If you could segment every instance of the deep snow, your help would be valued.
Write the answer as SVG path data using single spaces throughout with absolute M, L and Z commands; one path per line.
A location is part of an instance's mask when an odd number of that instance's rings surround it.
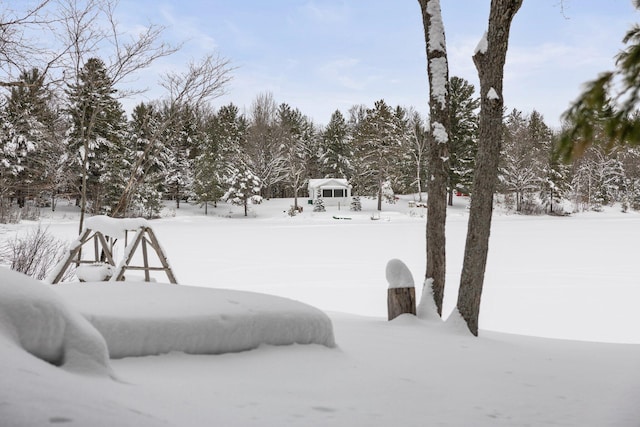
M 117 282 L 107 286 L 103 283 L 62 284 L 54 287 L 54 291 L 67 303 L 85 316 L 105 338 L 111 358 L 155 355 L 178 351 L 194 354 L 217 354 L 250 350 L 265 345 L 316 344 L 334 347 L 335 343 L 331 321 L 325 313 L 308 305 L 278 297 L 250 292 L 215 289 L 158 283 L 151 285 L 140 282 Z
M 481 338 L 470 337 L 458 323 L 404 316 L 387 323 L 385 265 L 393 257 L 404 261 L 418 279 L 424 270 L 424 210 L 406 208 L 406 200 L 386 207 L 375 222 L 366 200 L 364 212 L 347 214 L 353 221 L 335 221 L 336 208 L 328 207 L 325 213 L 306 212 L 291 219 L 283 213 L 290 201 L 271 200 L 253 208 L 253 217 L 243 218 L 238 209 L 222 205 L 215 210 L 219 216 L 205 217 L 197 207 L 184 206 L 171 217 L 151 222 L 182 284 L 260 292 L 296 299 L 328 311 L 333 324 L 337 349 L 320 345 L 262 346 L 252 351 L 219 355 L 192 355 L 181 352 L 110 360 L 117 379 L 74 374 L 26 354 L 22 348 L 3 340 L 0 349 L 0 419 L 14 425 L 47 425 L 58 422 L 79 425 L 263 425 L 412 426 L 437 425 L 511 426 L 522 425 L 637 426 L 640 419 L 640 345 L 637 274 L 635 249 L 640 232 L 640 215 L 612 211 L 602 214 L 582 214 L 567 218 L 495 215 L 481 318 Z M 466 224 L 465 204 L 458 200 L 449 213 L 447 232 L 448 270 L 444 312 L 453 310 Z M 71 240 L 77 230 L 76 214 L 70 211 L 45 222 L 53 233 Z M 0 227 L 0 241 L 34 224 Z M 190 310 L 177 308 L 174 316 L 187 318 Z M 528 335 L 565 338 L 561 340 L 537 338 Z M 105 299 L 104 306 L 111 309 L 114 303 Z

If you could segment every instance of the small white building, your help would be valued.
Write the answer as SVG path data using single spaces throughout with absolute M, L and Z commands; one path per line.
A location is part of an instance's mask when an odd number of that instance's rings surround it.
M 351 201 L 351 186 L 346 179 L 332 178 L 328 178 L 324 179 L 310 179 L 308 185 L 310 203 L 313 203 L 317 198 L 322 198 L 325 205 L 339 205 L 348 206 Z

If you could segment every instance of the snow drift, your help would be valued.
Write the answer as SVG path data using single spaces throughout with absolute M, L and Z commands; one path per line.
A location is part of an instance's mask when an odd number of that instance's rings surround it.
M 0 269 L 0 339 L 10 347 L 14 346 L 38 358 L 71 371 L 101 375 L 111 374 L 105 341 L 98 331 L 78 313 L 68 307 L 53 291 L 51 287 L 27 276 L 4 268 Z
M 56 293 L 85 316 L 105 338 L 111 358 L 154 355 L 177 351 L 193 354 L 216 354 L 249 350 L 262 345 L 318 344 L 330 347 L 335 346 L 332 323 L 328 316 L 321 311 L 308 305 L 284 298 L 249 292 L 202 288 L 178 285 L 123 282 L 101 283 L 67 283 L 55 286 Z

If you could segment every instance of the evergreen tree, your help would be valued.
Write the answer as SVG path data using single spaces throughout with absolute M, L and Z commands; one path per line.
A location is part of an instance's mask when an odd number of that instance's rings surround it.
M 28 72 L 23 72 L 19 80 L 25 84 L 11 88 L 10 94 L 7 99 L 5 120 L 10 123 L 9 132 L 5 134 L 2 142 L 6 165 L 13 169 L 11 182 L 7 182 L 8 189 L 15 198 L 19 207 L 23 207 L 27 197 L 40 197 L 48 187 L 49 181 L 52 177 L 56 154 L 60 151 L 55 143 L 54 126 L 55 118 L 50 105 L 51 93 L 44 86 L 43 76 L 36 68 Z
M 353 211 L 361 211 L 362 209 L 361 201 L 359 196 L 353 196 L 350 205 L 350 210 Z
M 176 203 L 176 208 L 180 209 L 180 202 L 187 199 L 192 195 L 194 176 L 194 159 L 198 156 L 197 149 L 201 144 L 203 136 L 200 125 L 201 113 L 197 108 L 188 105 L 180 106 L 178 111 L 164 111 L 168 115 L 174 117 L 173 126 L 167 127 L 164 133 L 164 143 L 166 147 L 164 151 L 165 172 L 164 183 L 166 191 Z
M 228 182 L 229 187 L 227 191 L 223 196 L 222 199 L 232 204 L 244 207 L 244 216 L 248 216 L 248 203 L 252 197 L 260 194 L 261 188 L 261 183 L 260 179 L 247 165 L 242 164 L 232 170 Z
M 326 210 L 323 199 L 321 197 L 317 197 L 314 201 L 313 212 L 325 212 Z
M 448 189 L 448 204 L 453 205 L 453 191 L 460 191 L 467 194 L 471 193 L 477 145 L 478 117 L 477 111 L 481 102 L 474 95 L 475 90 L 474 86 L 464 79 L 455 76 L 450 79 L 450 104 L 449 111 L 451 128 L 448 142 L 449 158 Z
M 393 173 L 393 168 L 402 144 L 402 135 L 399 131 L 397 119 L 392 109 L 383 100 L 375 102 L 373 109 L 367 109 L 364 117 L 356 124 L 355 133 L 355 138 L 357 149 L 356 175 L 353 182 L 361 194 L 376 194 L 378 199 L 378 210 L 382 210 L 382 192 L 385 181 L 389 180 Z
M 88 199 L 91 198 L 93 212 L 100 212 L 104 202 L 108 205 L 112 202 L 111 198 L 116 187 L 107 190 L 106 200 L 100 180 L 107 167 L 108 158 L 124 159 L 123 130 L 125 126 L 125 118 L 121 105 L 115 97 L 116 91 L 111 80 L 108 76 L 104 62 L 97 58 L 90 58 L 79 72 L 76 82 L 68 86 L 67 93 L 69 104 L 67 109 L 72 125 L 69 135 L 69 146 L 72 158 L 76 158 L 81 178 L 80 188 L 81 200 L 81 229 Z M 124 179 L 122 175 L 110 174 L 114 180 Z M 116 168 L 121 165 L 111 165 L 109 169 Z M 110 181 L 111 185 L 118 186 L 117 182 Z
M 564 131 L 557 148 L 559 154 L 566 160 L 574 159 L 581 156 L 590 145 L 595 144 L 610 149 L 617 145 L 640 145 L 640 117 L 637 112 L 640 101 L 640 25 L 635 24 L 625 35 L 622 41 L 628 46 L 616 56 L 616 70 L 600 73 L 598 78 L 588 83 L 585 90 L 564 114 L 564 118 L 569 124 Z M 640 9 L 640 1 L 634 0 L 635 9 Z M 594 137 L 600 132 L 600 138 Z
M 515 204 L 517 213 L 523 211 L 523 203 L 526 197 L 539 191 L 544 182 L 545 173 L 550 171 L 549 164 L 552 136 L 552 132 L 545 124 L 542 115 L 534 110 L 529 116 L 525 116 L 521 111 L 515 109 L 505 118 L 505 138 L 502 150 L 500 173 L 500 180 L 504 190 L 515 194 Z
M 351 160 L 354 154 L 351 145 L 351 140 L 348 126 L 345 117 L 338 109 L 332 115 L 329 122 L 321 136 L 320 161 L 322 174 L 326 178 L 344 178 L 349 179 L 352 175 L 353 168 Z
M 571 191 L 571 171 L 569 166 L 561 162 L 554 156 L 550 153 L 548 163 L 542 168 L 542 177 L 540 185 L 540 198 L 545 208 L 550 214 L 562 213 L 561 202 L 568 198 Z
M 162 155 L 148 156 L 144 153 L 153 152 L 163 153 L 163 141 L 157 136 L 160 134 L 161 120 L 155 107 L 151 104 L 141 103 L 134 108 L 129 124 L 128 139 L 132 148 L 131 156 L 140 166 L 136 168 L 130 167 L 121 173 L 126 174 L 134 174 L 135 187 L 133 191 L 128 192 L 129 196 L 126 201 L 126 205 L 123 210 L 126 216 L 140 216 L 148 218 L 153 218 L 158 216 L 162 207 L 163 183 L 166 166 L 163 160 L 168 157 Z M 141 161 L 144 157 L 147 161 Z M 131 179 L 129 175 L 127 181 Z
M 286 173 L 294 198 L 294 209 L 298 210 L 298 193 L 306 181 L 307 177 L 308 158 L 311 157 L 310 146 L 313 136 L 313 126 L 309 120 L 297 109 L 292 109 L 288 104 L 284 103 L 280 105 L 276 114 L 276 120 L 277 130 L 276 137 L 280 145 L 280 149 L 283 154 L 283 160 L 286 167 Z
M 205 215 L 209 203 L 216 205 L 217 200 L 223 195 L 225 190 L 225 176 L 227 172 L 240 157 L 240 148 L 246 139 L 247 129 L 246 119 L 240 115 L 237 106 L 230 104 L 221 108 L 216 115 L 211 117 L 204 137 L 194 164 L 195 169 L 194 182 L 194 192 L 198 201 L 205 205 Z

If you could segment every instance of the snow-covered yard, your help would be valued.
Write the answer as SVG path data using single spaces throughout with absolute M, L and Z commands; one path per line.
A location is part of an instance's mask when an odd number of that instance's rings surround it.
M 174 215 L 151 222 L 181 285 L 130 284 L 63 285 L 50 294 L 61 301 L 74 326 L 80 311 L 104 334 L 109 350 L 117 344 L 148 356 L 111 359 L 109 371 L 59 368 L 28 354 L 13 321 L 27 322 L 24 311 L 14 310 L 13 319 L 0 309 L 0 424 L 23 426 L 58 424 L 80 425 L 267 426 L 354 426 L 425 425 L 478 426 L 636 426 L 640 425 L 640 284 L 637 271 L 637 243 L 640 239 L 640 215 L 612 209 L 604 213 L 587 213 L 566 217 L 495 215 L 478 338 L 471 337 L 457 324 L 423 321 L 407 315 L 387 323 L 385 265 L 394 257 L 407 263 L 419 285 L 424 273 L 424 209 L 409 207 L 405 197 L 372 220 L 374 201 L 364 200 L 362 213 L 329 207 L 325 213 L 313 213 L 310 206 L 297 217 L 286 216 L 289 200 L 266 200 L 245 219 L 239 209 L 221 205 L 206 217 L 198 207 L 184 205 Z M 448 270 L 444 312 L 453 310 L 461 263 L 467 215 L 462 198 L 449 211 L 447 231 Z M 264 340 L 255 350 L 214 355 L 189 353 L 218 353 L 208 346 L 218 338 L 206 326 L 217 322 L 229 343 L 246 340 L 252 328 L 241 329 L 240 313 L 255 313 L 257 339 L 287 335 L 292 345 Z M 42 221 L 54 235 L 72 240 L 77 233 L 77 216 L 69 207 Z M 34 223 L 0 227 L 0 240 L 8 239 Z M 64 330 L 41 326 L 41 333 L 65 342 Z M 211 292 L 182 285 L 215 288 Z M 41 321 L 65 318 L 52 314 Z M 94 350 L 92 360 L 100 360 L 100 351 Z M 172 295 L 170 285 L 182 289 Z M 103 292 L 99 286 L 116 286 Z

